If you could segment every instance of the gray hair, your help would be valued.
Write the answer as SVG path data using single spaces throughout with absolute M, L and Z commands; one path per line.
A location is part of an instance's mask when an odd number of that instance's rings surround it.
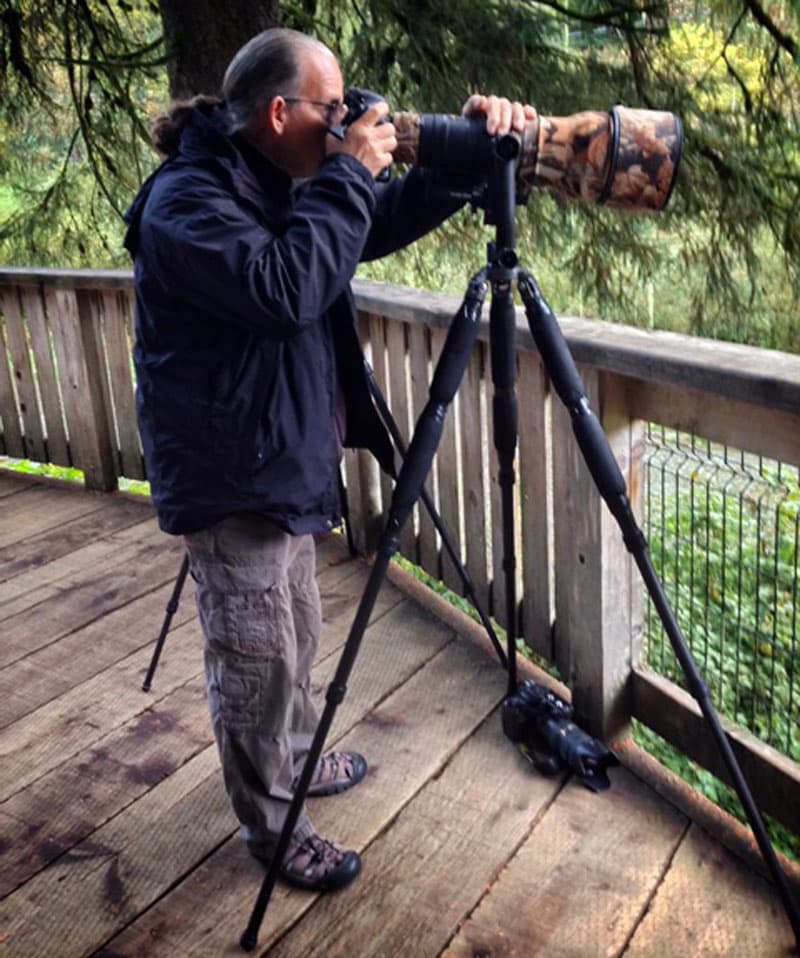
M 323 51 L 329 52 L 327 47 L 319 41 L 300 32 L 283 28 L 268 29 L 255 36 L 236 53 L 228 66 L 223 79 L 222 92 L 226 104 L 230 133 L 243 129 L 258 111 L 269 104 L 275 96 L 299 96 L 302 87 L 304 54 Z

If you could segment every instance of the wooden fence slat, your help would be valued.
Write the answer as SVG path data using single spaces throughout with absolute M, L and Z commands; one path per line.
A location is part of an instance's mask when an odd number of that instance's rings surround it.
M 460 464 L 457 447 L 457 424 L 460 418 L 459 409 L 459 397 L 457 393 L 446 413 L 441 439 L 436 458 L 436 465 L 441 519 L 448 538 L 457 556 L 463 561 L 464 557 L 461 541 L 461 523 L 462 481 Z M 463 586 L 461 578 L 442 543 L 441 558 L 441 578 L 448 587 L 459 594 L 463 592 Z M 446 341 L 446 330 L 432 330 L 432 339 L 435 355 L 439 358 Z
M 391 402 L 391 409 L 396 426 L 402 438 L 404 446 L 408 447 L 410 439 L 410 411 L 411 407 L 407 380 L 406 343 L 406 325 L 398 322 L 389 322 L 386 326 L 386 339 L 389 391 Z M 402 530 L 400 540 L 400 552 L 412 562 L 417 562 L 416 537 L 415 527 L 418 521 L 419 508 L 425 508 L 417 504 Z
M 483 609 L 488 612 L 490 596 L 487 569 L 487 526 L 486 511 L 487 505 L 484 473 L 487 462 L 487 437 L 483 404 L 483 388 L 482 373 L 486 351 L 483 343 L 478 343 L 474 350 L 461 387 L 460 398 L 462 457 L 462 466 L 464 490 L 464 514 L 466 566 L 475 590 L 476 596 Z
M 558 507 L 557 492 L 552 486 L 550 436 L 549 401 L 545 372 L 539 356 L 520 352 L 519 384 L 520 414 L 519 471 L 523 589 L 522 602 L 523 634 L 528 645 L 538 653 L 552 661 L 553 580 L 551 565 L 553 550 L 553 510 Z
M 424 327 L 414 326 L 409 329 L 409 353 L 414 426 L 428 401 L 430 380 L 429 359 L 429 333 Z M 423 508 L 419 510 L 419 562 L 423 569 L 435 578 L 440 578 L 440 568 L 438 559 L 437 536 L 434 526 L 426 510 Z M 437 504 L 433 469 L 425 485 L 425 489 L 433 502 Z
M 93 335 L 91 310 L 86 297 L 88 291 L 80 291 L 80 299 L 73 291 L 61 289 L 48 289 L 45 294 L 47 308 L 52 321 L 59 367 L 59 374 L 67 417 L 70 440 L 76 465 L 83 470 L 87 488 L 109 490 L 116 487 L 116 479 L 108 418 L 102 404 L 101 368 L 96 340 Z
M 4 451 L 7 456 L 18 458 L 25 458 L 25 450 L 19 418 L 18 405 L 5 335 L 4 324 L 0 324 L 0 416 L 3 426 L 3 439 Z
M 105 342 L 109 392 L 113 411 L 119 457 L 120 474 L 131 479 L 141 479 L 145 477 L 137 424 L 135 401 L 135 389 L 131 367 L 132 329 L 131 297 L 124 291 L 103 290 L 100 302 Z
M 5 317 L 7 346 L 13 365 L 20 413 L 24 429 L 24 443 L 27 458 L 40 462 L 46 461 L 44 433 L 34 377 L 34 369 L 19 297 L 19 290 L 0 287 L 0 309 Z
M 373 374 L 375 383 L 391 410 L 391 398 L 388 387 L 387 362 L 385 339 L 385 321 L 381 316 L 374 314 L 369 314 L 366 320 L 368 326 L 371 349 Z M 382 532 L 394 487 L 392 479 L 383 470 L 379 470 L 379 478 L 382 509 L 380 527 Z
M 45 313 L 41 289 L 37 287 L 20 287 L 20 294 L 30 334 L 36 362 L 38 388 L 41 395 L 46 432 L 47 461 L 56 465 L 70 466 L 71 462 L 64 420 L 63 406 L 58 384 L 50 332 Z

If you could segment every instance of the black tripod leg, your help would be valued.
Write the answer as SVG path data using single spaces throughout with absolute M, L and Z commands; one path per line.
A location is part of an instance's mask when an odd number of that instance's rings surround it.
M 378 547 L 377 554 L 333 679 L 326 692 L 326 703 L 295 790 L 273 858 L 258 895 L 247 927 L 240 939 L 241 946 L 246 952 L 256 948 L 258 933 L 292 835 L 337 708 L 346 695 L 346 685 L 388 566 L 399 545 L 399 535 L 424 484 L 441 437 L 446 411 L 461 381 L 477 337 L 482 306 L 487 292 L 484 270 L 471 281 L 466 297 L 451 326 L 430 387 L 430 398 L 421 415 L 397 480 L 390 506 L 388 519 Z
M 516 636 L 517 626 L 515 523 L 513 490 L 515 482 L 514 460 L 518 433 L 518 404 L 516 394 L 516 318 L 512 284 L 514 273 L 510 270 L 499 267 L 492 271 L 492 299 L 490 313 L 490 343 L 493 390 L 492 403 L 495 447 L 497 454 L 498 480 L 501 493 L 503 562 L 507 623 L 507 684 L 509 697 L 517 692 Z
M 491 622 L 480 601 L 468 571 L 461 561 L 452 543 L 447 529 L 427 491 L 423 485 L 419 496 L 441 538 L 449 557 L 460 577 L 467 597 L 478 615 L 485 630 L 494 647 L 501 665 L 505 669 L 507 664 L 505 654 Z M 365 361 L 368 382 L 380 416 L 391 436 L 397 450 L 403 458 L 408 454 L 401 434 L 377 382 L 372 367 Z
M 188 554 L 185 554 L 170 598 L 166 607 L 166 611 L 160 634 L 157 639 L 150 663 L 141 689 L 146 692 L 150 690 L 152 681 L 172 619 L 178 607 L 181 593 L 185 583 L 189 568 Z
M 760 813 L 754 801 L 735 754 L 717 716 L 707 687 L 699 672 L 650 559 L 648 543 L 635 518 L 628 498 L 624 479 L 602 428 L 589 405 L 582 381 L 554 315 L 533 277 L 526 273 L 520 273 L 519 284 L 532 334 L 557 393 L 569 411 L 577 441 L 597 488 L 620 526 L 627 549 L 633 556 L 686 677 L 690 690 L 705 717 L 751 826 L 763 857 L 773 877 L 796 938 L 800 946 L 800 915 L 787 879 L 776 856 Z

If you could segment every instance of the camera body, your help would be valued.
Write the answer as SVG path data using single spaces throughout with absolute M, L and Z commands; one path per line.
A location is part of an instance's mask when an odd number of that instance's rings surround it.
M 605 769 L 610 765 L 619 764 L 615 755 L 601 742 L 589 735 L 574 722 L 574 711 L 571 705 L 547 688 L 530 680 L 521 685 L 517 692 L 505 700 L 502 709 L 502 730 L 541 774 L 552 775 L 568 769 L 575 773 L 586 787 L 596 792 L 605 791 L 610 785 Z

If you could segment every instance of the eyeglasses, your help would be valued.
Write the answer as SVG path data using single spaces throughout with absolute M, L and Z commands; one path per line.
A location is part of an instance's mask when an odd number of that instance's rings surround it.
M 326 121 L 329 126 L 333 126 L 342 121 L 347 114 L 348 110 L 347 104 L 340 101 L 323 102 L 301 97 L 283 97 L 287 103 L 299 103 L 303 102 L 319 108 L 324 111 Z

